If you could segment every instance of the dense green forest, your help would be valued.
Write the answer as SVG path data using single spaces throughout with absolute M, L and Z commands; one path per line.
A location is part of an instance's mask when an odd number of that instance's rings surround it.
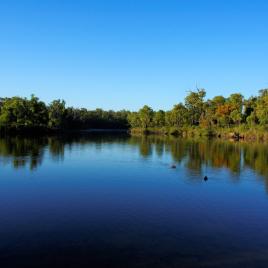
M 65 101 L 61 100 L 54 100 L 48 105 L 41 101 L 36 97 L 33 94 L 30 99 L 18 97 L 6 98 L 0 98 L 0 129 L 7 131 L 11 130 L 15 131 L 32 130 L 32 129 L 39 130 L 53 130 L 76 129 L 101 128 L 112 128 L 119 129 L 121 128 L 125 129 L 129 127 L 127 119 L 129 112 L 123 110 L 118 112 L 110 111 L 105 111 L 101 109 L 89 110 L 83 108 L 79 109 L 71 107 L 66 107 Z
M 119 111 L 105 111 L 101 109 L 92 110 L 88 110 L 84 108 L 79 109 L 71 107 L 66 107 L 65 101 L 61 100 L 54 100 L 48 105 L 36 98 L 33 94 L 30 99 L 18 97 L 6 98 L 0 98 L 0 129 L 6 131 L 13 130 L 17 131 L 31 129 L 63 130 L 68 129 L 109 128 L 114 129 L 126 129 L 131 128 L 132 132 L 138 132 L 142 133 L 146 132 L 172 134 L 182 134 L 190 130 L 198 129 L 200 134 L 211 135 L 216 134 L 219 129 L 229 131 L 232 129 L 242 131 L 259 129 L 265 132 L 268 125 L 268 89 L 260 90 L 258 96 L 245 99 L 243 95 L 239 93 L 231 94 L 229 97 L 217 96 L 211 99 L 206 99 L 206 91 L 202 88 L 188 93 L 185 99 L 184 103 L 175 104 L 172 110 L 166 111 L 161 110 L 155 111 L 146 105 L 137 112 L 130 112 L 125 110 Z
M 128 120 L 133 132 L 145 132 L 184 135 L 193 135 L 197 134 L 200 136 L 204 135 L 211 136 L 229 134 L 233 131 L 236 132 L 232 134 L 241 137 L 240 133 L 254 136 L 256 131 L 262 135 L 266 132 L 266 128 L 268 125 L 268 89 L 260 90 L 258 96 L 245 99 L 243 95 L 239 93 L 231 94 L 229 97 L 217 96 L 211 99 L 205 99 L 207 92 L 203 89 L 198 89 L 195 91 L 190 91 L 186 97 L 184 103 L 175 104 L 172 110 L 168 111 L 159 110 L 154 112 L 150 107 L 146 105 L 137 112 L 133 112 L 128 115 Z

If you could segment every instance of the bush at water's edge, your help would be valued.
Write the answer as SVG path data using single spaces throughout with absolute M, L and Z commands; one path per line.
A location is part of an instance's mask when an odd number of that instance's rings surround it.
M 130 131 L 131 134 L 136 135 L 147 135 L 151 134 L 160 135 L 171 135 L 181 137 L 215 137 L 225 139 L 232 139 L 236 140 L 243 139 L 241 140 L 260 141 L 268 141 L 268 129 L 263 127 L 257 126 L 253 128 L 249 128 L 244 126 L 239 127 L 221 128 L 215 128 L 189 127 L 178 128 L 174 127 L 150 128 L 142 129 L 144 128 L 132 128 Z

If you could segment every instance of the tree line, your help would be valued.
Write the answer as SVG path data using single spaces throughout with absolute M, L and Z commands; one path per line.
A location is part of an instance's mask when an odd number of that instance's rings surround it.
M 111 110 L 107 111 L 102 110 L 102 109 L 88 110 L 84 108 L 79 109 L 71 107 L 66 107 L 66 104 L 64 100 L 54 100 L 48 105 L 41 101 L 36 96 L 32 95 L 30 99 L 18 97 L 6 98 L 0 98 L 0 128 L 7 130 L 15 130 L 50 129 L 54 130 L 71 129 L 105 128 L 123 129 L 128 128 L 128 122 L 127 117 L 129 112 L 124 110 L 115 112 Z
M 128 115 L 128 120 L 131 127 L 144 129 L 155 128 L 165 128 L 165 127 L 177 129 L 185 127 L 190 127 L 199 126 L 207 129 L 232 127 L 244 125 L 244 126 L 253 127 L 257 125 L 264 126 L 268 125 L 268 89 L 260 90 L 258 96 L 245 99 L 242 94 L 238 93 L 231 94 L 229 97 L 217 96 L 211 99 L 205 99 L 206 95 L 206 91 L 203 89 L 198 89 L 195 91 L 190 91 L 186 97 L 184 103 L 175 104 L 172 110 L 166 111 L 161 110 L 155 111 L 150 107 L 146 105 L 137 112 L 133 112 Z
M 199 127 L 203 129 L 228 128 L 235 127 L 243 125 L 252 128 L 256 126 L 268 126 L 268 89 L 260 90 L 258 96 L 254 96 L 247 99 L 240 93 L 231 94 L 229 97 L 217 96 L 211 99 L 205 99 L 207 92 L 203 89 L 197 89 L 189 92 L 185 98 L 184 103 L 177 103 L 171 110 L 165 111 L 161 110 L 155 111 L 150 107 L 146 105 L 136 112 L 132 112 L 125 110 L 115 112 L 111 110 L 107 111 L 100 109 L 90 110 L 83 108 L 80 109 L 66 106 L 65 100 L 55 100 L 47 105 L 33 94 L 29 99 L 20 97 L 4 98 L 0 98 L 0 129 L 10 130 L 37 129 L 81 129 L 96 128 L 129 129 L 127 128 L 144 130 L 153 129 L 173 129 L 177 130 L 186 127 Z

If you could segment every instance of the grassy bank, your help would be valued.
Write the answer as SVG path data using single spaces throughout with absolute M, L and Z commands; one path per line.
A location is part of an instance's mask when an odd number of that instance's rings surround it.
M 144 128 L 133 128 L 130 130 L 131 134 L 138 135 L 146 135 L 150 134 L 161 135 L 169 135 L 183 137 L 213 137 L 217 138 L 238 140 L 259 141 L 268 141 L 268 128 L 258 126 L 250 127 L 242 125 L 237 127 L 215 128 L 205 128 L 197 126 L 198 127 L 187 127 L 177 128 L 173 127 L 151 128 L 142 129 Z

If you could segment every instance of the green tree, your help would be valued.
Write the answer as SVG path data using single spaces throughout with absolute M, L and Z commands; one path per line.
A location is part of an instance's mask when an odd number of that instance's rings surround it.
M 244 96 L 239 93 L 234 93 L 236 94 L 231 94 L 229 98 L 228 99 L 228 103 L 232 104 L 231 105 L 231 110 L 230 117 L 234 124 L 240 124 L 242 120 L 242 114 L 243 108 Z
M 65 101 L 63 100 L 54 100 L 49 106 L 48 110 L 48 114 L 49 122 L 48 124 L 50 128 L 54 128 L 58 129 L 63 127 L 64 123 L 65 115 Z
M 152 108 L 148 107 L 150 106 L 145 105 L 142 109 L 139 110 L 139 118 L 141 123 L 141 127 L 145 129 L 149 127 L 150 125 L 151 127 L 151 124 L 153 117 L 154 112 L 153 112 Z
M 215 96 L 211 101 L 211 105 L 215 110 L 219 105 L 223 105 L 224 104 L 226 100 L 223 96 L 219 95 L 220 96 Z
M 165 126 L 170 127 L 174 126 L 173 125 L 171 113 L 171 111 L 167 111 L 166 113 L 165 111 Z
M 259 121 L 261 125 L 267 125 L 268 123 L 268 89 L 264 89 L 259 91 L 259 96 L 257 101 L 256 110 L 256 114 Z
M 197 89 L 197 91 L 196 92 L 190 91 L 190 93 L 186 96 L 185 101 L 185 105 L 188 110 L 190 122 L 191 125 L 197 125 L 199 124 L 199 120 L 201 116 L 201 115 L 204 111 L 204 99 L 206 95 L 206 91 L 203 89 Z
M 8 128 L 20 128 L 26 126 L 27 126 L 27 103 L 26 99 L 18 97 L 12 97 L 14 98 L 9 98 L 4 100 L 2 105 L 0 119 L 0 125 L 4 126 Z
M 180 104 L 175 105 L 171 111 L 170 118 L 172 126 L 181 127 L 187 123 L 187 119 L 188 111 L 182 103 L 178 103 Z
M 131 114 L 130 112 L 127 118 L 129 123 L 132 128 L 135 128 L 140 127 L 141 123 L 140 122 L 139 114 L 136 112 L 132 112 Z
M 250 97 L 249 99 L 244 101 L 244 105 L 243 122 L 244 122 L 248 123 L 250 126 L 254 125 L 258 123 L 257 115 L 256 114 L 257 98 L 255 97 Z
M 165 126 L 165 112 L 162 110 L 158 110 L 160 111 L 155 112 L 153 118 L 153 123 L 154 127 L 161 127 Z
M 29 126 L 34 127 L 46 127 L 48 123 L 48 111 L 46 106 L 44 102 L 38 100 L 40 99 L 38 98 L 33 95 L 32 95 L 30 100 L 28 101 L 27 102 L 27 113 L 28 111 L 27 118 L 27 122 Z

